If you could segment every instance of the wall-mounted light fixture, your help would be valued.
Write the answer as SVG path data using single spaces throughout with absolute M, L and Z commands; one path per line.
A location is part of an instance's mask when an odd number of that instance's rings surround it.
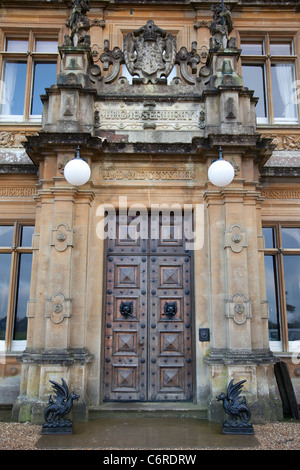
M 220 146 L 219 151 L 219 159 L 214 161 L 211 165 L 208 170 L 208 177 L 211 183 L 216 186 L 222 187 L 226 186 L 231 183 L 234 177 L 234 168 L 232 164 L 225 160 L 223 158 L 222 148 Z
M 80 186 L 86 183 L 90 179 L 91 172 L 90 168 L 86 161 L 80 158 L 80 148 L 78 145 L 76 152 L 76 157 L 68 162 L 65 166 L 64 171 L 64 175 L 67 181 L 71 184 L 75 186 Z

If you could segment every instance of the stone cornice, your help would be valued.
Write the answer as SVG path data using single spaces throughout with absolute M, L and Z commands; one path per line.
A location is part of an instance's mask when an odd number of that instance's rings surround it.
M 25 350 L 19 360 L 24 363 L 31 364 L 50 364 L 71 365 L 75 363 L 85 364 L 92 361 L 93 357 L 86 348 L 66 349 L 47 349 L 43 350 L 37 349 L 33 349 Z
M 224 348 L 216 349 L 212 348 L 208 356 L 204 359 L 206 363 L 213 364 L 224 364 L 228 365 L 247 364 L 251 365 L 268 364 L 276 362 L 276 359 L 271 351 L 267 349 L 257 350 L 241 350 L 243 349 L 232 350 Z

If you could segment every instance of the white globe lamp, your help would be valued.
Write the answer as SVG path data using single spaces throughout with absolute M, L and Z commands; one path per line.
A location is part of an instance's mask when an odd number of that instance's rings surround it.
M 214 161 L 211 165 L 208 170 L 208 177 L 211 183 L 216 186 L 220 187 L 224 187 L 231 183 L 234 177 L 234 168 L 232 164 L 227 161 L 223 159 L 221 146 L 219 149 L 219 159 Z
M 76 157 L 68 162 L 65 166 L 64 171 L 64 175 L 66 179 L 71 185 L 76 186 L 80 186 L 84 184 L 89 180 L 91 173 L 90 167 L 84 160 L 80 158 L 80 149 L 78 145 L 76 152 Z

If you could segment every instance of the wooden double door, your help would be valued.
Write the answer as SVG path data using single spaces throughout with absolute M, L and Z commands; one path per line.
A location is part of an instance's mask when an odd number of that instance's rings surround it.
M 183 231 L 170 223 L 170 229 L 166 229 L 162 217 L 159 218 L 159 232 L 155 239 L 151 239 L 151 220 L 149 216 L 148 231 L 150 237 L 132 239 L 132 234 L 128 235 L 126 228 L 122 231 L 117 223 L 116 238 L 107 240 L 106 281 L 105 319 L 104 362 L 103 374 L 104 392 L 104 401 L 189 401 L 193 398 L 192 326 L 191 259 L 190 252 L 185 249 L 185 244 L 181 235 Z

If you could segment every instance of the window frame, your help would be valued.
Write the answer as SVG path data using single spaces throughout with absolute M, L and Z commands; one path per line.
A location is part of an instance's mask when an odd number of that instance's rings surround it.
M 18 281 L 20 257 L 21 254 L 28 253 L 33 255 L 33 251 L 32 242 L 31 246 L 21 246 L 21 239 L 22 227 L 35 227 L 35 222 L 31 220 L 4 221 L 1 220 L 0 226 L 10 226 L 14 228 L 12 246 L 0 246 L 0 254 L 4 253 L 11 254 L 10 276 L 8 297 L 6 329 L 5 334 L 5 339 L 0 341 L 0 351 L 2 350 L 14 352 L 17 351 L 23 351 L 26 347 L 26 340 L 14 340 L 13 338 L 15 318 L 16 314 L 17 296 Z
M 42 31 L 25 28 L 18 32 L 9 30 L 2 30 L 0 44 L 1 49 L 0 54 L 0 76 L 2 81 L 4 77 L 4 65 L 6 61 L 24 61 L 27 65 L 25 85 L 25 90 L 23 114 L 21 115 L 0 115 L 0 123 L 9 122 L 26 123 L 40 123 L 41 121 L 42 115 L 31 115 L 31 105 L 33 97 L 34 63 L 37 62 L 56 62 L 57 66 L 56 73 L 59 73 L 61 60 L 57 47 L 57 52 L 35 52 L 35 45 L 37 40 L 56 40 L 59 46 L 61 33 L 60 29 Z M 14 40 L 28 40 L 28 48 L 27 52 L 12 52 L 6 51 L 6 44 L 9 39 Z
M 265 97 L 267 110 L 267 118 L 257 118 L 257 126 L 299 126 L 300 122 L 300 107 L 298 102 L 296 107 L 297 111 L 297 116 L 296 120 L 289 120 L 277 118 L 274 117 L 273 92 L 272 85 L 272 72 L 271 68 L 273 64 L 291 63 L 294 67 L 295 80 L 296 82 L 299 76 L 296 34 L 291 32 L 286 34 L 286 35 L 273 32 L 260 33 L 256 33 L 244 31 L 239 31 L 238 37 L 241 50 L 242 48 L 242 43 L 257 43 L 262 42 L 263 46 L 263 53 L 260 55 L 250 55 L 241 53 L 240 71 L 242 72 L 242 65 L 263 65 L 264 69 L 266 93 Z M 291 54 L 289 55 L 272 55 L 271 52 L 270 47 L 272 43 L 276 44 L 290 43 L 292 47 Z
M 292 353 L 295 349 L 293 348 L 292 341 L 289 341 L 288 336 L 287 305 L 286 301 L 285 288 L 284 263 L 284 256 L 295 255 L 299 256 L 299 263 L 300 261 L 300 248 L 283 248 L 282 243 L 282 228 L 300 228 L 300 223 L 294 223 L 278 222 L 276 223 L 262 223 L 263 228 L 272 228 L 274 231 L 274 248 L 264 247 L 264 256 L 274 256 L 276 261 L 276 270 L 275 274 L 276 278 L 276 286 L 278 290 L 277 295 L 280 334 L 281 338 L 280 341 L 270 341 L 270 348 L 275 352 L 288 352 Z M 297 351 L 299 349 L 297 345 L 296 347 Z M 295 341 L 299 343 L 299 340 Z

